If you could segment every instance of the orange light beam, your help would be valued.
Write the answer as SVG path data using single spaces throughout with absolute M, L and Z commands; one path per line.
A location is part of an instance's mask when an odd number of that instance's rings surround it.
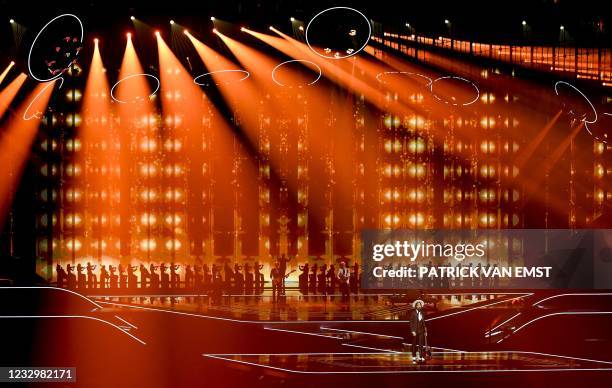
M 555 125 L 562 113 L 561 109 L 538 133 L 527 145 L 517 157 L 515 161 L 516 166 L 521 170 L 531 157 L 546 136 L 550 131 L 551 128 Z
M 126 253 L 132 253 L 130 243 L 135 235 L 142 236 L 139 232 L 138 228 L 129 221 L 135 212 L 131 202 L 132 194 L 132 188 L 139 165 L 138 157 L 142 154 L 131 152 L 129 145 L 147 138 L 156 136 L 159 130 L 159 123 L 154 118 L 155 108 L 150 98 L 151 90 L 147 81 L 149 77 L 138 75 L 144 73 L 130 37 L 128 34 L 125 51 L 117 82 L 119 82 L 115 89 L 115 96 L 124 103 L 119 102 L 117 110 L 119 118 L 118 135 L 122 146 L 119 152 L 120 166 L 120 182 L 119 186 L 120 196 L 119 212 L 120 216 L 120 234 L 122 261 L 130 262 L 131 257 Z M 147 259 L 150 259 L 149 251 L 146 252 Z
M 56 82 L 52 81 L 51 86 L 47 83 L 40 83 L 19 106 L 17 113 L 6 125 L 2 132 L 0 140 L 0 164 L 6 172 L 0 176 L 0 225 L 4 225 L 6 213 L 11 204 L 13 195 L 17 186 L 37 132 L 42 116 L 34 117 L 28 120 L 24 120 L 24 115 L 31 116 L 31 112 L 44 112 L 47 108 L 49 100 Z
M 101 56 L 97 38 L 96 41 L 84 92 L 82 108 L 82 124 L 79 130 L 82 143 L 82 150 L 76 154 L 76 159 L 83 167 L 88 162 L 98 170 L 114 171 L 119 163 L 119 152 L 116 147 L 117 140 L 110 128 L 111 111 L 110 94 L 110 89 Z M 98 262 L 102 262 L 103 255 L 118 256 L 118 250 L 109 241 L 109 232 L 101 223 L 101 217 L 106 214 L 110 220 L 114 208 L 119 207 L 110 195 L 108 201 L 73 201 L 82 214 L 89 213 L 96 222 L 86 223 L 84 228 L 90 228 L 92 238 L 96 240 L 96 244 L 84 244 L 82 254 L 97 258 Z M 107 174 L 87 174 L 75 177 L 75 188 L 72 192 L 73 197 L 77 195 L 76 188 L 89 186 L 88 191 L 98 195 L 105 190 L 113 191 L 119 184 L 116 174 L 109 173 Z M 104 240 L 108 243 L 106 249 L 101 248 Z M 73 143 L 73 150 L 77 145 Z
M 293 88 L 282 87 L 273 82 L 271 76 L 273 70 L 281 62 L 225 35 L 217 32 L 220 37 L 244 67 L 251 71 L 264 94 L 269 95 L 274 107 L 268 117 L 275 122 L 293 120 L 302 116 L 308 111 L 309 133 L 310 151 L 313 158 L 323 158 L 334 142 L 338 149 L 351 144 L 352 112 L 349 104 L 333 102 L 333 96 L 337 94 L 330 92 L 325 83 Z M 283 166 L 286 162 L 278 151 L 273 149 L 269 156 L 274 171 L 281 171 Z M 345 158 L 336 165 L 335 171 L 340 176 L 349 171 L 355 165 L 349 160 Z M 301 77 L 294 72 L 287 68 L 284 73 L 294 85 L 300 84 Z M 326 133 L 326 122 L 333 118 L 337 123 L 333 137 Z M 289 187 L 293 190 L 297 189 L 296 176 L 290 176 L 287 181 Z M 350 193 L 342 192 L 341 196 L 350 200 Z M 253 129 L 251 136 L 256 136 L 258 131 Z M 348 188 L 337 187 L 338 192 Z M 300 103 L 307 100 L 306 107 Z M 278 135 L 274 130 L 272 136 Z M 244 33 L 249 29 L 243 28 Z
M 20 73 L 15 79 L 0 92 L 0 119 L 8 108 L 27 78 L 27 77 L 24 73 Z
M 349 71 L 342 68 L 336 64 L 315 54 L 304 44 L 271 27 L 270 29 L 281 36 L 281 38 L 245 29 L 245 32 L 261 40 L 281 52 L 295 59 L 307 59 L 319 65 L 324 72 L 326 77 L 347 89 L 364 95 L 366 99 L 381 110 L 388 111 L 401 117 L 414 113 L 414 109 L 406 107 L 398 101 L 386 99 L 386 95 L 375 87 L 356 77 Z
M 16 63 L 13 61 L 11 61 L 7 67 L 5 69 L 0 75 L 0 85 L 6 77 L 9 72 L 14 65 Z

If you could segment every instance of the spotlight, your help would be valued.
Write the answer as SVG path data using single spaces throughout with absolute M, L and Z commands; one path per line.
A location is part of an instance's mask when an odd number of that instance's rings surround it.
M 136 18 L 134 16 L 131 16 L 130 18 L 133 22 Z
M 560 27 L 560 30 L 564 30 L 564 26 L 562 24 Z
M 10 66 L 14 66 L 15 64 L 14 60 L 13 62 L 12 60 L 10 63 Z
M 175 24 L 174 20 L 170 20 L 170 24 L 173 25 Z
M 159 37 L 160 35 L 160 33 L 157 29 L 154 34 L 155 34 L 155 36 Z
M 445 19 L 444 22 L 445 24 L 449 24 L 451 22 L 447 19 Z
M 12 25 L 13 23 L 14 25 L 15 21 L 14 19 L 10 19 L 9 21 Z
M 98 44 L 99 41 L 98 38 L 94 38 L 94 43 L 97 44 Z
M 411 26 L 409 25 L 411 24 L 407 23 L 404 25 L 409 28 Z
M 299 26 L 298 28 L 300 31 L 304 31 L 304 27 L 303 26 Z
M 212 32 L 216 34 L 218 33 L 218 30 L 215 28 L 214 29 L 213 27 Z
M 132 36 L 131 32 L 127 32 L 126 35 L 127 38 L 130 39 L 131 39 L 131 34 Z
M 183 33 L 186 35 L 190 34 L 188 33 L 190 32 L 186 29 L 184 29 Z
M 210 19 L 211 21 L 215 21 L 216 20 L 214 16 L 211 16 Z
M 522 22 L 523 27 L 524 26 L 528 25 L 527 24 L 527 23 L 524 19 Z
M 273 26 L 269 26 L 270 31 L 271 30 L 274 30 L 274 27 Z
M 240 30 L 241 32 L 245 32 L 246 30 L 246 28 L 245 27 L 241 27 Z
M 296 19 L 293 17 L 291 17 L 290 20 L 291 22 L 295 22 Z

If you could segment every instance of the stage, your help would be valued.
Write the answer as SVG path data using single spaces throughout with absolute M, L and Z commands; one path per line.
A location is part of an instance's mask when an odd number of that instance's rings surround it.
M 612 381 L 612 43 L 610 12 L 602 5 L 563 0 L 464 3 L 444 0 L 411 3 L 350 1 L 332 6 L 323 1 L 249 0 L 146 2 L 89 0 L 58 3 L 1 2 L 0 41 L 0 295 L 0 384 L 5 368 L 73 368 L 77 380 L 66 387 L 319 387 L 611 387 Z M 420 363 L 413 359 L 412 341 L 431 357 Z

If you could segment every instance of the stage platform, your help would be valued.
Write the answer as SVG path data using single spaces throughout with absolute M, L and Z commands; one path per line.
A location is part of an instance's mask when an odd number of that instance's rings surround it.
M 433 352 L 432 358 L 425 363 L 412 364 L 412 356 L 408 353 L 317 353 L 271 354 L 204 354 L 203 356 L 224 362 L 261 368 L 288 373 L 325 374 L 354 374 L 371 373 L 392 374 L 421 373 L 476 373 L 550 371 L 559 371 L 595 370 L 606 371 L 612 370 L 612 362 L 607 362 L 530 352 L 508 352 L 504 351 L 476 352 L 444 351 L 446 352 Z
M 410 303 L 414 298 L 403 297 L 399 294 L 360 294 L 352 295 L 349 302 L 342 302 L 340 295 L 302 295 L 296 291 L 291 291 L 276 300 L 267 292 L 261 295 L 226 295 L 217 299 L 204 295 L 169 295 L 141 296 L 137 295 L 115 296 L 89 296 L 93 299 L 107 306 L 128 306 L 136 308 L 162 310 L 247 321 L 277 322 L 314 321 L 382 321 L 405 320 L 407 314 L 412 308 Z M 447 310 L 489 307 L 501 307 L 530 296 L 531 293 L 478 292 L 450 294 L 429 293 L 419 296 L 428 302 L 426 309 L 430 313 L 442 313 Z

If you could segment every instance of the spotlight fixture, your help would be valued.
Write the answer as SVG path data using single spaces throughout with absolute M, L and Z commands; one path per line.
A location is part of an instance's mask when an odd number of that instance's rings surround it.
M 564 26 L 562 24 L 560 27 L 560 30 L 564 30 Z
M 527 23 L 524 19 L 522 22 L 523 27 L 524 26 L 528 25 L 527 24 Z
M 245 27 L 241 27 L 240 30 L 241 32 L 245 32 L 247 29 Z
M 210 19 L 211 21 L 215 21 L 216 20 L 214 16 L 211 16 Z
M 409 28 L 410 27 L 410 23 L 406 23 L 405 26 Z
M 304 27 L 303 26 L 299 26 L 298 28 L 300 31 L 304 31 Z
M 14 25 L 15 21 L 14 19 L 10 19 L 9 21 L 12 25 L 13 23 Z
M 291 22 L 295 22 L 296 19 L 293 17 L 291 17 L 290 20 Z
M 131 32 L 127 32 L 126 35 L 127 38 L 130 39 L 131 39 Z
M 130 18 L 133 22 L 136 18 L 134 16 L 130 16 Z
M 173 25 L 175 24 L 174 20 L 170 20 L 170 24 Z
M 159 37 L 160 35 L 160 33 L 157 29 L 154 34 L 155 34 L 155 36 Z
M 271 30 L 274 30 L 274 27 L 273 26 L 269 26 L 270 31 Z
M 98 44 L 99 41 L 98 38 L 94 38 L 94 43 L 97 44 Z
M 216 34 L 218 33 L 218 30 L 215 28 L 214 29 L 213 27 L 212 32 Z
M 184 29 L 183 33 L 186 35 L 190 34 L 188 33 L 190 32 L 186 29 Z
M 445 24 L 449 24 L 451 22 L 447 19 L 445 19 L 444 22 Z
M 10 66 L 14 66 L 15 64 L 14 60 L 13 62 L 12 60 L 10 63 Z

